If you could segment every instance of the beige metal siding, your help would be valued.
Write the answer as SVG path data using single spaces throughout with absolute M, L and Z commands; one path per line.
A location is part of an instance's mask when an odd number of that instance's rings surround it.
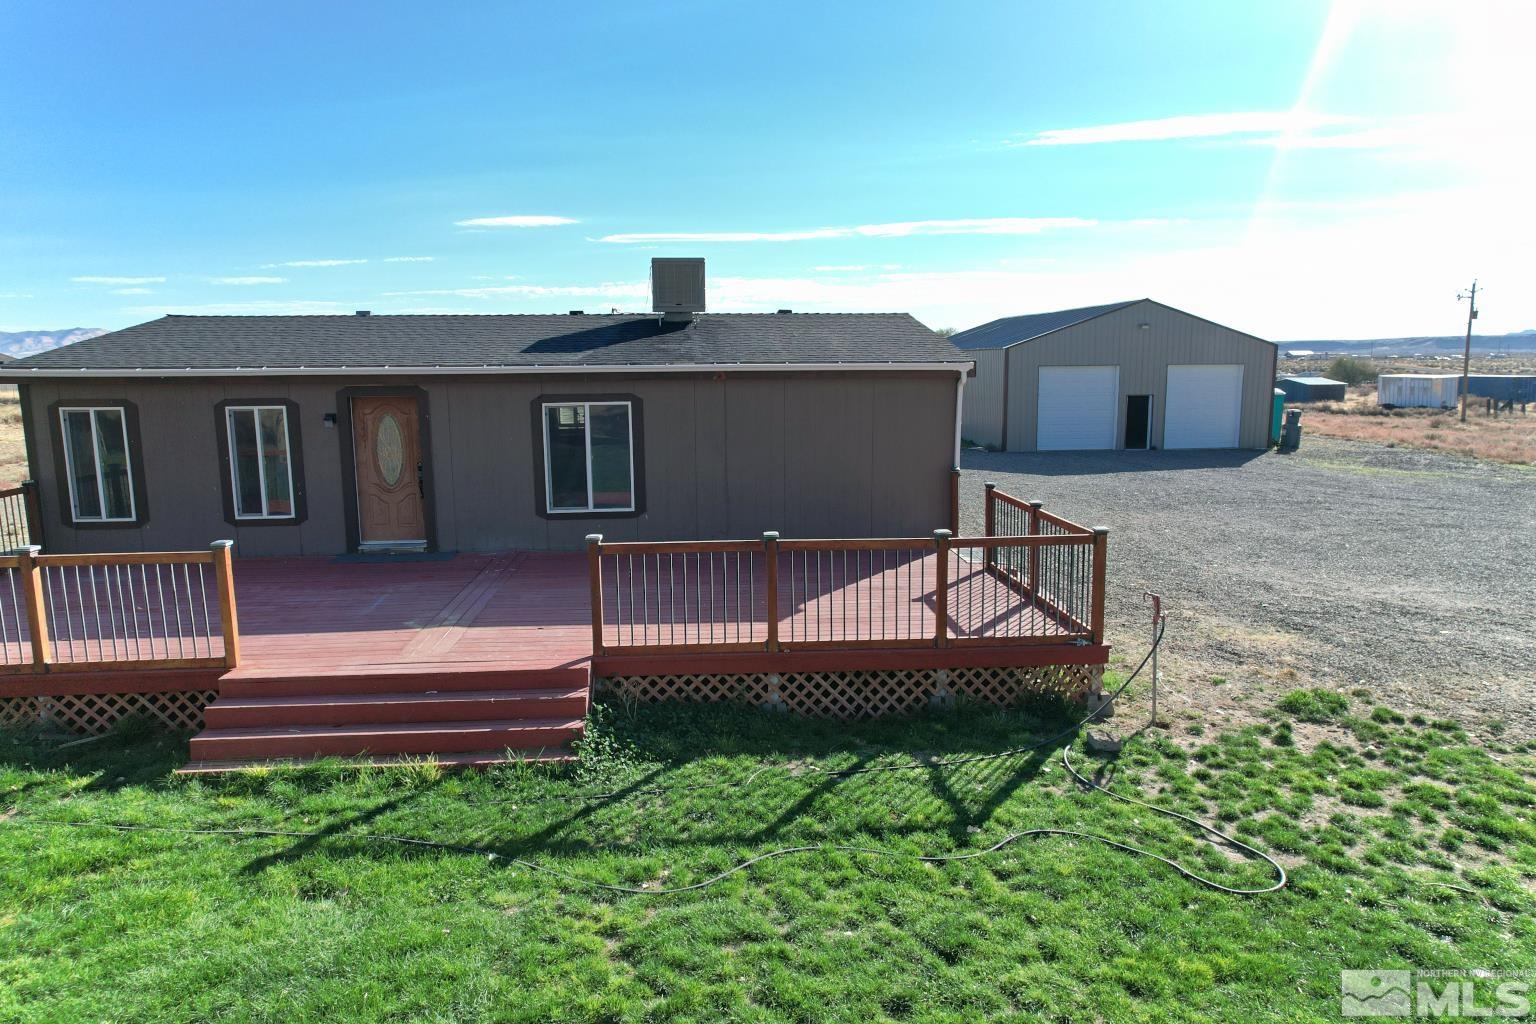
M 1258 450 L 1267 446 L 1276 349 L 1272 344 L 1153 302 L 1142 302 L 1012 348 L 1010 360 L 1008 443 L 1009 450 L 1036 450 L 1039 370 L 1042 366 L 1097 365 L 1120 367 L 1120 395 L 1116 417 L 1116 447 L 1123 447 L 1126 395 L 1142 394 L 1152 395 L 1151 444 L 1162 448 L 1168 366 L 1175 364 L 1239 364 L 1243 366 L 1242 407 L 1239 446 Z
M 1004 397 L 1003 370 L 1005 359 L 1004 349 L 967 351 L 966 355 L 975 359 L 976 375 L 967 380 L 964 398 L 962 435 L 968 440 L 983 445 L 993 447 L 1002 445 Z
M 838 374 L 541 378 L 435 378 L 412 381 L 358 378 L 30 382 L 27 427 L 35 442 L 48 549 L 58 552 L 202 548 L 216 538 L 233 537 L 241 555 L 330 554 L 346 550 L 342 466 L 343 430 L 323 424 L 344 386 L 419 386 L 427 392 L 437 542 L 444 550 L 575 549 L 591 531 L 615 540 L 752 537 L 775 528 L 787 537 L 922 535 L 947 524 L 956 394 L 954 374 L 844 373 Z M 534 400 L 597 394 L 632 394 L 642 401 L 646 511 L 639 518 L 543 518 L 536 513 Z M 60 400 L 131 400 L 139 414 L 147 521 L 141 528 L 74 529 L 64 521 L 47 407 Z M 214 406 L 225 399 L 288 399 L 299 405 L 308 519 L 300 525 L 233 525 L 224 520 Z

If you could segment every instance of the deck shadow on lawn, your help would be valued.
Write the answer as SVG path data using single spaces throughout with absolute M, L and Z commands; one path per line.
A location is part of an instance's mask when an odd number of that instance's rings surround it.
M 962 452 L 961 467 L 966 470 L 1052 477 L 1100 476 L 1108 474 L 1189 470 L 1238 469 L 1270 453 L 1266 450 L 1163 450 L 1028 452 L 987 452 L 968 450 Z
M 429 848 L 379 844 L 358 837 L 373 832 L 448 842 L 511 858 L 578 856 L 624 848 L 611 838 L 661 812 L 678 847 L 737 849 L 804 840 L 799 827 L 864 809 L 823 841 L 848 833 L 894 838 L 946 830 L 957 846 L 965 846 L 1023 786 L 1041 781 L 1042 771 L 1066 739 L 1035 750 L 947 767 L 933 763 L 1009 750 L 1052 736 L 1071 719 L 975 707 L 856 723 L 776 715 L 727 706 L 661 705 L 624 709 L 610 703 L 597 706 L 595 731 L 641 771 L 622 785 L 585 784 L 552 772 L 547 796 L 509 796 L 492 776 L 461 795 L 445 796 L 438 789 L 449 775 L 412 781 L 406 789 L 363 807 L 344 808 L 273 852 L 254 858 L 239 871 L 247 877 L 330 848 L 342 856 L 396 857 L 437 854 Z M 185 740 L 172 734 L 147 732 L 62 750 L 46 745 L 49 736 L 7 746 L 0 735 L 0 764 L 95 776 L 84 789 L 175 788 L 170 772 L 186 758 Z M 271 776 L 306 791 L 321 790 L 349 775 L 299 769 Z M 200 781 L 198 785 L 262 800 L 266 780 L 243 777 Z M 440 817 L 443 800 L 457 801 L 460 812 L 446 831 L 413 821 L 418 806 L 427 820 Z M 41 796 L 53 783 L 41 780 L 7 796 L 10 804 Z M 724 756 L 737 763 L 706 766 L 702 773 L 670 779 L 688 766 Z M 924 762 L 920 769 L 864 772 L 880 763 Z M 509 822 L 508 804 L 521 806 L 521 824 Z M 525 814 L 543 804 L 549 813 Z
M 64 735 L 41 729 L 0 730 L 0 766 L 22 770 L 60 772 L 74 777 L 93 776 L 78 792 L 111 792 L 132 786 L 159 789 L 168 783 L 174 770 L 187 761 L 187 736 L 137 719 L 127 719 L 117 728 L 101 736 Z M 27 785 L 24 790 L 47 788 L 42 781 Z

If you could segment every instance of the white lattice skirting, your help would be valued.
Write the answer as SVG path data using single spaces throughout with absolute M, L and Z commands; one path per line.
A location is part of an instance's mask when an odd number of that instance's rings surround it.
M 1016 705 L 1022 698 L 1046 693 L 1077 701 L 1102 690 L 1103 665 L 1060 665 L 1019 668 L 985 668 L 870 670 L 772 674 L 629 676 L 596 680 L 598 686 L 631 699 L 648 702 L 730 700 L 803 714 L 833 717 L 846 720 L 906 712 L 952 703 L 956 696 L 1006 707 Z
M 197 690 L 143 694 L 94 694 L 51 696 L 28 696 L 0 698 L 0 727 L 53 723 L 81 734 L 100 734 L 108 731 L 126 717 L 141 716 L 155 720 L 174 730 L 192 732 L 202 729 L 204 708 L 217 697 L 217 690 Z

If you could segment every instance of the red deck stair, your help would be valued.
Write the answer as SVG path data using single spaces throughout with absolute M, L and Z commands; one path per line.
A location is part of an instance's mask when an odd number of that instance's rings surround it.
M 582 735 L 588 704 L 588 675 L 585 668 L 537 670 L 458 664 L 407 663 L 308 673 L 297 670 L 235 670 L 220 680 L 220 697 L 206 709 L 204 731 L 192 739 L 187 773 L 226 770 L 269 762 L 297 762 L 320 757 L 339 756 L 381 763 L 406 757 L 430 757 L 452 764 L 488 764 L 523 758 L 544 761 L 572 759 L 570 743 Z

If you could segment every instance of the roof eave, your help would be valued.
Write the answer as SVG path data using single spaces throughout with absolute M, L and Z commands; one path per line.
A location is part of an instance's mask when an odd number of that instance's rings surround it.
M 565 364 L 445 366 L 161 367 L 115 368 L 106 367 L 0 366 L 0 379 L 11 380 L 39 379 L 174 378 L 261 376 L 327 376 L 350 375 L 385 376 L 543 375 L 580 373 L 629 374 L 696 372 L 825 372 L 854 370 L 875 371 L 965 371 L 974 363 L 971 358 L 939 361 L 727 363 L 629 364 Z

